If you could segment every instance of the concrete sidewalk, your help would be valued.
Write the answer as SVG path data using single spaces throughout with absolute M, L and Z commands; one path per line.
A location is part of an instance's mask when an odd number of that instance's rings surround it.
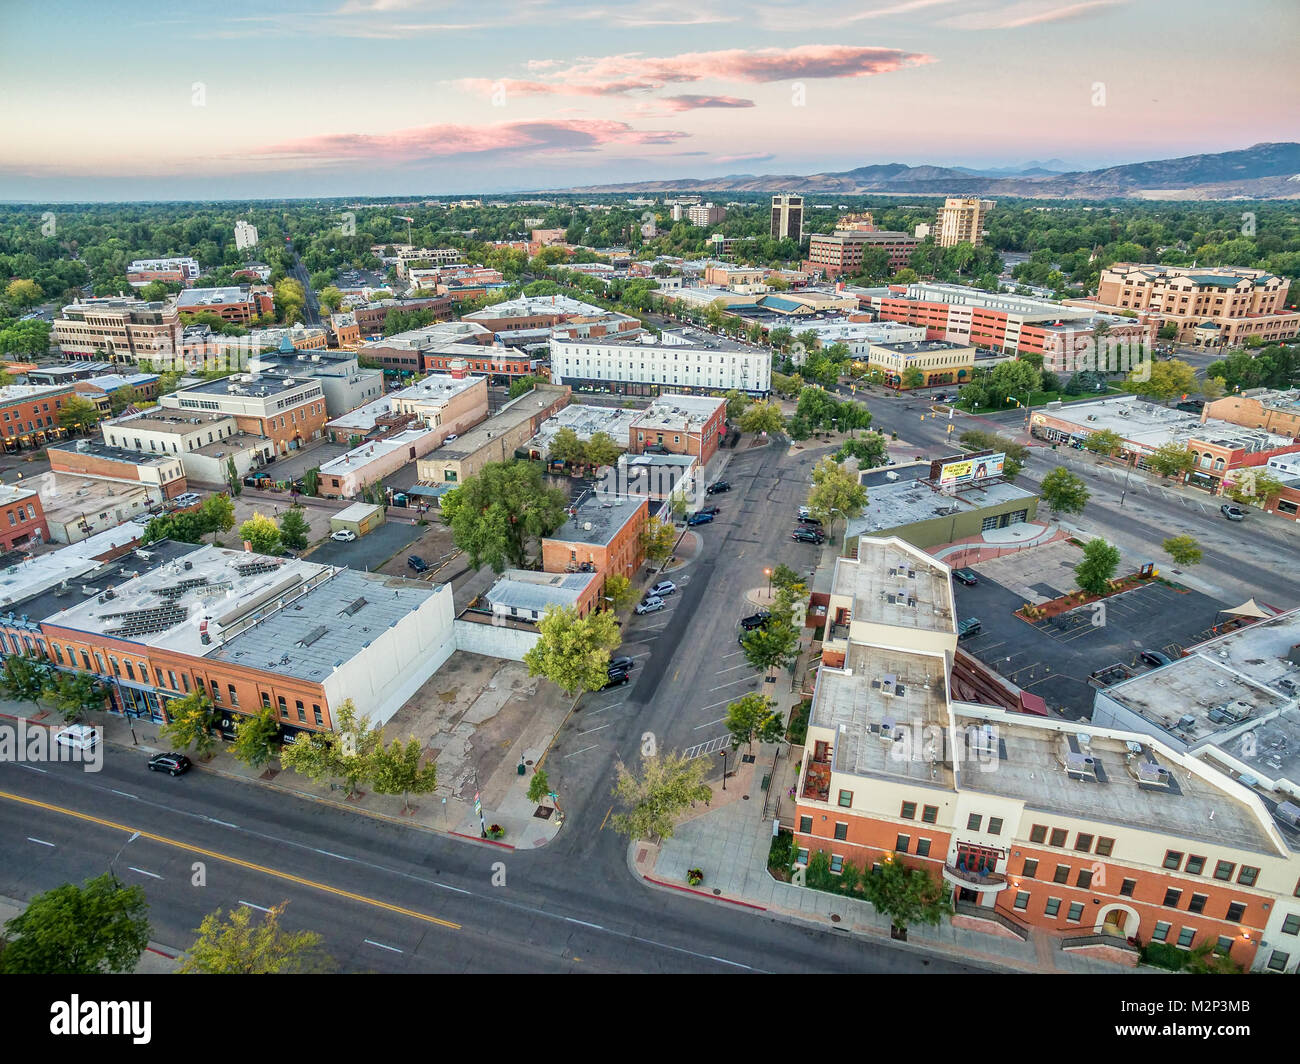
M 772 818 L 762 816 L 765 794 L 760 785 L 770 771 L 777 746 L 764 743 L 750 772 L 729 782 L 728 800 L 723 800 L 716 790 L 709 808 L 692 814 L 671 838 L 658 845 L 640 841 L 630 843 L 627 860 L 631 871 L 654 889 L 683 891 L 711 901 L 760 910 L 771 916 L 828 930 L 846 931 L 868 941 L 891 941 L 890 923 L 867 902 L 797 886 L 777 880 L 766 869 L 772 837 Z M 979 931 L 946 922 L 936 927 L 920 926 L 908 928 L 908 941 L 898 947 L 1010 972 L 1091 974 L 1124 972 L 1133 970 L 1065 952 L 1056 938 L 1033 929 L 1028 940 Z M 698 867 L 705 876 L 698 888 L 687 885 L 687 871 Z

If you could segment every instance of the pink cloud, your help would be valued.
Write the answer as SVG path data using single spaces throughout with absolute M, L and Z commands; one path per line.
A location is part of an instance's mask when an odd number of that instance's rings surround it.
M 406 163 L 485 153 L 541 154 L 562 151 L 590 151 L 608 144 L 667 144 L 688 136 L 684 133 L 668 130 L 637 130 L 623 122 L 604 120 L 565 120 L 561 121 L 525 121 L 478 127 L 448 124 L 421 127 L 378 134 L 343 133 L 314 136 L 267 145 L 250 153 L 254 156 L 321 162 L 343 162 L 370 159 Z
M 731 96 L 715 95 L 683 94 L 663 98 L 659 101 L 668 111 L 685 111 L 698 109 L 721 108 L 725 109 L 738 108 L 750 108 L 756 106 L 753 100 Z

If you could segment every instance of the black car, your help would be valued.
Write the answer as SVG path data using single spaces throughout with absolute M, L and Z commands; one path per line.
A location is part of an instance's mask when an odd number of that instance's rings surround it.
M 706 494 L 711 495 L 718 493 L 726 492 L 730 490 L 731 486 L 729 482 L 725 480 L 720 480 L 710 485 L 706 489 Z
M 817 529 L 822 529 L 824 523 L 819 519 L 810 515 L 803 515 L 798 518 L 798 524 Z
M 418 574 L 428 571 L 429 565 L 419 556 L 413 555 L 408 557 L 407 562 L 408 567 Z
M 716 517 L 721 512 L 718 506 L 710 504 L 701 508 L 696 512 L 700 514 L 708 514 Z
M 750 631 L 766 626 L 770 618 L 770 613 L 767 611 L 760 611 L 753 614 L 742 618 L 740 622 L 741 628 L 745 631 Z
M 631 677 L 627 671 L 621 671 L 619 672 L 611 672 L 607 681 L 601 690 L 606 690 L 628 683 Z
M 617 671 L 621 671 L 625 672 L 634 668 L 636 663 L 631 657 L 625 656 L 610 658 L 608 665 L 608 669 L 611 674 Z
M 972 569 L 963 567 L 954 570 L 952 574 L 954 579 L 967 586 L 976 586 L 978 583 L 978 576 Z
M 182 754 L 172 753 L 163 753 L 152 756 L 148 762 L 148 768 L 152 771 L 165 771 L 174 777 L 183 774 L 192 767 L 192 763 L 188 757 Z
M 800 528 L 792 531 L 791 538 L 796 541 L 815 544 L 819 545 L 825 542 L 825 536 L 821 533 L 811 528 Z

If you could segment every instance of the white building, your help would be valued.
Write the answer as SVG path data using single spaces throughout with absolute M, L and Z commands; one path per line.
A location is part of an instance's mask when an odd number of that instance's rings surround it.
M 827 322 L 816 322 L 800 326 L 798 332 L 815 331 L 822 346 L 827 347 L 840 342 L 848 347 L 851 355 L 857 358 L 864 358 L 869 355 L 871 344 L 915 342 L 926 339 L 926 331 L 924 327 L 888 321 L 872 322 L 831 321 Z M 795 365 L 802 365 L 806 358 L 806 352 L 796 352 L 793 357 Z
M 556 336 L 551 342 L 551 378 L 553 384 L 569 384 L 573 389 L 647 395 L 668 391 L 684 392 L 737 390 L 756 396 L 768 394 L 771 383 L 771 359 L 768 350 L 727 340 L 694 329 L 674 332 L 665 331 L 659 339 L 647 334 L 638 339 L 587 338 L 564 339 Z
M 235 241 L 237 250 L 243 250 L 257 246 L 259 242 L 258 229 L 249 222 L 241 220 L 235 222 L 234 231 Z

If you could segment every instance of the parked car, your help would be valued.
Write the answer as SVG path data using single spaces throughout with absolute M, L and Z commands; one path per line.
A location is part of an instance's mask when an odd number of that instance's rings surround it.
M 811 516 L 801 516 L 798 519 L 799 524 L 819 529 L 823 527 L 823 522 L 818 518 Z
M 452 442 L 458 439 L 458 434 L 452 433 L 445 437 L 444 442 Z
M 700 525 L 714 522 L 715 515 L 711 513 L 706 513 L 701 511 L 689 515 L 686 520 L 686 525 L 691 526 Z
M 172 501 L 178 507 L 182 508 L 196 505 L 201 502 L 201 495 L 191 492 L 185 492 L 175 497 Z
M 55 742 L 59 745 L 80 750 L 88 750 L 92 748 L 98 743 L 99 737 L 97 730 L 92 726 L 81 724 L 75 724 L 61 730 L 55 735 Z
M 332 533 L 330 537 L 332 541 L 341 542 L 354 542 L 357 538 L 356 533 L 349 529 L 341 529 Z
M 1142 662 L 1156 668 L 1171 664 L 1173 659 L 1160 652 L 1151 650 L 1142 650 L 1139 656 Z
M 968 586 L 974 586 L 978 584 L 978 575 L 970 568 L 963 567 L 953 571 L 953 577 L 962 584 Z
M 631 677 L 627 671 L 615 672 L 611 671 L 606 682 L 601 689 L 606 690 L 628 683 Z
M 800 528 L 792 531 L 791 538 L 796 541 L 810 543 L 819 545 L 825 542 L 825 536 L 820 532 L 810 528 Z
M 671 581 L 664 580 L 658 583 L 648 591 L 647 597 L 661 597 L 673 594 L 677 589 L 675 584 Z
M 188 757 L 183 754 L 173 753 L 160 753 L 148 759 L 148 768 L 152 771 L 165 771 L 174 777 L 183 774 L 192 767 L 192 763 Z
M 428 571 L 429 567 L 427 563 L 418 555 L 413 555 L 408 557 L 407 562 L 408 567 L 418 574 Z
M 769 611 L 760 611 L 742 618 L 740 622 L 741 628 L 745 631 L 751 631 L 761 627 L 765 627 L 771 617 Z
M 701 508 L 695 512 L 702 514 L 708 514 L 716 517 L 716 516 L 720 514 L 720 507 L 710 504 Z
M 1244 521 L 1245 515 L 1244 510 L 1236 506 L 1225 504 L 1220 506 L 1220 511 L 1223 516 L 1231 521 L 1237 522 Z
M 620 656 L 609 659 L 608 670 L 612 673 L 616 671 L 627 671 L 633 669 L 636 663 L 633 658 L 626 656 Z
M 802 518 L 810 516 L 812 512 L 810 507 L 806 506 L 800 506 L 798 512 L 798 516 Z
M 706 489 L 706 494 L 711 495 L 718 493 L 726 492 L 730 490 L 731 486 L 729 482 L 725 480 L 720 480 L 710 485 Z
M 972 617 L 960 621 L 958 625 L 958 639 L 962 640 L 974 637 L 982 632 L 982 624 L 978 618 Z
M 663 609 L 665 605 L 663 599 L 656 596 L 650 596 L 645 599 L 635 607 L 635 613 L 643 615 Z

